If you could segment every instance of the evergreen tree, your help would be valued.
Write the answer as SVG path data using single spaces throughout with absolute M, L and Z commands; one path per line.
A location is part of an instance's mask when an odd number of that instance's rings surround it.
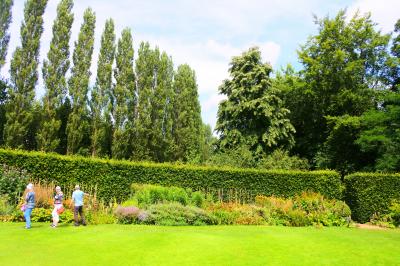
M 71 77 L 69 81 L 69 91 L 72 103 L 71 106 L 72 110 L 69 116 L 67 128 L 67 134 L 68 138 L 67 145 L 67 154 L 74 154 L 78 152 L 82 152 L 86 147 L 83 146 L 83 141 L 89 130 L 87 101 L 88 99 L 89 81 L 91 73 L 90 68 L 93 51 L 94 38 L 95 22 L 96 18 L 94 13 L 89 7 L 84 13 L 84 20 L 80 30 L 77 43 L 76 41 L 73 56 L 73 67 L 71 73 Z
M 151 49 L 149 43 L 141 43 L 138 53 L 138 59 L 136 60 L 137 90 L 138 99 L 136 111 L 136 117 L 134 125 L 133 157 L 140 160 L 144 159 L 162 162 L 170 159 L 170 155 L 173 150 L 172 146 L 173 144 L 172 128 L 173 122 L 173 66 L 172 59 L 165 53 L 160 54 L 159 48 Z
M 12 14 L 11 10 L 13 5 L 13 0 L 2 0 L 0 3 L 0 57 L 0 71 L 3 65 L 4 65 L 7 53 L 7 50 L 10 38 L 10 34 L 8 33 L 8 29 L 10 24 L 12 20 Z
M 202 137 L 203 126 L 201 116 L 201 109 L 198 97 L 198 90 L 196 81 L 195 72 L 186 64 L 178 67 L 174 80 L 174 107 L 173 105 L 174 116 L 173 131 L 175 147 L 175 160 L 192 161 L 197 159 L 200 160 L 199 156 Z M 212 129 L 204 128 L 207 132 Z
M 6 109 L 8 97 L 7 93 L 8 87 L 8 86 L 7 82 L 1 79 L 0 80 L 0 145 L 1 147 L 4 143 L 3 135 L 5 122 L 6 120 Z
M 172 59 L 163 51 L 158 61 L 158 66 L 154 72 L 157 83 L 153 92 L 152 99 L 152 118 L 153 132 L 152 148 L 153 160 L 161 162 L 173 160 L 172 156 L 174 151 L 172 147 L 173 143 L 172 129 L 173 123 L 173 101 L 174 99 L 173 82 L 174 71 Z M 154 53 L 159 54 L 157 47 Z
M 73 6 L 73 0 L 61 0 L 57 8 L 57 16 L 53 26 L 53 36 L 47 58 L 43 63 L 43 78 L 46 91 L 43 100 L 43 120 L 37 135 L 38 149 L 48 152 L 54 151 L 58 146 L 60 141 L 58 135 L 61 124 L 61 120 L 57 116 L 57 111 L 61 106 L 66 96 L 67 89 L 66 86 L 66 79 L 65 75 L 69 68 L 69 42 L 71 34 L 71 28 L 73 21 L 73 15 L 71 11 Z
M 153 158 L 150 147 L 151 143 L 152 125 L 151 115 L 152 105 L 152 97 L 157 81 L 155 75 L 158 57 L 150 47 L 149 43 L 141 42 L 138 52 L 138 57 L 136 60 L 136 95 L 138 96 L 137 105 L 135 112 L 134 129 L 133 155 L 131 156 L 135 159 L 140 160 L 144 159 L 149 160 Z
M 110 113 L 111 109 L 112 78 L 112 70 L 115 53 L 115 42 L 114 23 L 112 19 L 106 20 L 106 22 L 103 34 L 102 33 L 100 52 L 98 61 L 96 83 L 92 91 L 91 102 L 92 125 L 91 142 L 92 156 L 102 156 L 108 154 L 107 147 L 107 141 L 109 138 L 107 134 L 111 125 Z
M 27 148 L 27 139 L 28 129 L 33 120 L 32 108 L 32 104 L 34 100 L 35 91 L 35 87 L 38 77 L 37 71 L 40 43 L 40 38 L 43 31 L 43 15 L 48 0 L 26 0 L 24 12 L 24 20 L 21 26 L 21 46 L 16 48 L 12 58 L 10 70 L 11 84 L 9 91 L 10 101 L 7 113 L 7 121 L 5 127 L 5 141 L 7 146 L 15 148 Z
M 229 70 L 231 79 L 225 80 L 219 88 L 220 93 L 225 94 L 228 98 L 221 102 L 219 106 L 216 129 L 220 134 L 219 145 L 221 149 L 238 147 L 245 144 L 256 156 L 261 156 L 266 153 L 270 153 L 276 148 L 289 148 L 294 144 L 293 135 L 295 131 L 288 118 L 289 110 L 283 107 L 282 101 L 271 87 L 270 74 L 272 70 L 270 65 L 261 63 L 261 54 L 258 48 L 251 48 L 249 51 L 245 52 L 240 56 L 234 57 Z
M 129 137 L 129 127 L 128 123 L 134 123 L 132 116 L 129 121 L 129 112 L 134 112 L 135 98 L 135 76 L 133 68 L 133 63 L 134 51 L 132 41 L 132 37 L 130 29 L 123 29 L 121 37 L 118 42 L 116 60 L 116 67 L 114 71 L 114 75 L 116 82 L 113 92 L 114 102 L 113 112 L 114 128 L 112 146 L 112 157 L 119 159 L 128 157 Z

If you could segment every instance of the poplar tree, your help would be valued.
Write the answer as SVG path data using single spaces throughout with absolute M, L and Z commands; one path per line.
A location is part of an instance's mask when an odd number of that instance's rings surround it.
M 111 125 L 110 113 L 111 109 L 112 79 L 113 64 L 115 55 L 115 44 L 114 21 L 110 19 L 106 21 L 104 30 L 101 39 L 101 45 L 98 61 L 96 83 L 92 91 L 91 100 L 92 129 L 91 136 L 91 143 L 92 157 L 107 155 L 107 141 L 109 138 L 107 133 L 110 131 Z
M 151 153 L 150 145 L 151 141 L 150 136 L 152 134 L 151 105 L 153 91 L 157 83 L 157 79 L 154 78 L 154 74 L 156 70 L 157 60 L 158 58 L 155 53 L 150 47 L 149 42 L 141 42 L 138 52 L 138 56 L 135 62 L 136 64 L 136 93 L 138 97 L 134 125 L 134 133 L 133 152 L 132 157 L 137 160 L 151 160 L 153 157 Z
M 95 22 L 95 13 L 89 8 L 84 11 L 84 20 L 81 26 L 77 42 L 75 42 L 75 47 L 73 55 L 73 67 L 71 73 L 71 77 L 69 81 L 69 91 L 71 99 L 71 104 L 72 110 L 69 116 L 67 128 L 67 154 L 73 154 L 79 152 L 82 147 L 82 141 L 89 128 L 87 103 L 89 86 L 89 79 L 91 74 L 90 69 L 93 51 Z
M 50 45 L 50 49 L 47 55 L 47 60 L 44 60 L 42 72 L 46 92 L 43 101 L 43 118 L 41 126 L 36 137 L 38 145 L 38 149 L 48 152 L 55 151 L 59 144 L 60 140 L 58 135 L 61 124 L 61 120 L 57 116 L 57 110 L 61 107 L 66 96 L 67 89 L 66 86 L 66 79 L 65 75 L 69 68 L 70 63 L 69 58 L 69 42 L 71 34 L 71 28 L 73 21 L 73 15 L 71 11 L 73 7 L 73 0 L 61 0 L 57 8 L 57 16 L 53 26 L 53 37 Z
M 155 78 L 157 78 L 157 84 L 154 89 L 152 97 L 152 112 L 153 138 L 152 145 L 154 160 L 162 162 L 172 160 L 173 146 L 172 128 L 173 124 L 173 100 L 174 96 L 173 91 L 173 79 L 174 71 L 172 59 L 164 52 L 162 52 L 158 61 L 158 65 L 155 72 Z M 158 53 L 156 49 L 156 54 Z
M 37 82 L 38 76 L 37 68 L 38 64 L 40 45 L 40 40 L 43 30 L 43 14 L 47 4 L 47 0 L 28 0 L 25 2 L 24 15 L 24 19 L 21 26 L 21 46 L 17 47 L 13 55 L 10 68 L 10 77 L 11 85 L 9 89 L 10 104 L 8 105 L 7 116 L 7 121 L 5 127 L 5 141 L 7 146 L 15 148 L 22 148 L 26 147 L 28 129 L 33 120 L 32 108 L 32 104 L 34 100 L 35 92 L 35 86 Z
M 0 57 L 0 70 L 5 63 L 6 56 L 7 54 L 7 50 L 10 38 L 10 34 L 8 32 L 9 26 L 12 20 L 12 14 L 11 10 L 13 5 L 13 0 L 1 0 L 0 3 Z
M 114 76 L 116 83 L 113 91 L 114 103 L 113 112 L 114 128 L 112 146 L 112 157 L 119 159 L 128 157 L 129 137 L 129 123 L 133 123 L 134 121 L 128 119 L 130 110 L 132 113 L 135 102 L 135 76 L 133 66 L 134 51 L 132 41 L 132 37 L 130 29 L 127 28 L 122 31 L 122 35 L 118 42 L 116 60 L 116 67 L 114 71 Z
M 198 97 L 198 85 L 197 87 L 195 72 L 191 69 L 189 65 L 185 64 L 178 67 L 174 80 L 174 89 L 175 95 L 173 111 L 174 109 L 174 131 L 173 129 L 174 141 L 176 146 L 174 154 L 176 160 L 181 160 L 186 161 L 200 159 L 200 148 L 202 137 L 202 128 L 203 126 L 201 116 L 201 109 Z

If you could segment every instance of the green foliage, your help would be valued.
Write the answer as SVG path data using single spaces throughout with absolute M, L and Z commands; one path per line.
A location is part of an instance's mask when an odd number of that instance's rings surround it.
M 2 0 L 0 3 L 0 11 L 1 9 L 0 16 L 0 71 L 5 62 L 6 57 L 7 53 L 7 50 L 10 38 L 10 34 L 7 32 L 10 24 L 12 20 L 12 12 L 13 0 Z
M 340 11 L 335 17 L 316 18 L 315 22 L 318 27 L 318 33 L 310 37 L 298 52 L 299 59 L 303 66 L 300 76 L 302 80 L 295 83 L 297 87 L 292 94 L 287 94 L 285 105 L 295 114 L 291 120 L 297 131 L 295 152 L 310 159 L 314 159 L 316 154 L 327 140 L 330 133 L 326 117 L 359 116 L 374 106 L 375 89 L 383 89 L 388 51 L 387 47 L 390 39 L 390 35 L 385 35 L 375 29 L 376 24 L 372 21 L 369 13 L 361 17 L 358 12 L 351 18 L 347 20 L 345 11 Z M 350 129 L 345 139 L 355 138 Z M 341 159 L 336 157 L 329 160 L 334 162 Z M 331 156 L 342 157 L 340 153 Z M 338 167 L 344 168 L 339 161 Z M 298 116 L 296 110 L 301 110 Z M 340 145 L 345 145 L 343 141 Z
M 235 168 L 221 168 L 180 165 L 130 162 L 124 161 L 93 159 L 32 152 L 5 150 L 0 150 L 0 162 L 12 166 L 18 167 L 27 171 L 33 179 L 50 182 L 55 180 L 58 184 L 69 186 L 76 183 L 98 185 L 98 196 L 108 201 L 115 198 L 119 202 L 128 199 L 130 195 L 130 187 L 131 183 L 154 184 L 173 186 L 178 186 L 195 190 L 210 188 L 211 189 L 240 189 L 247 190 L 250 196 L 262 195 L 292 196 L 305 191 L 311 191 L 318 192 L 327 197 L 339 199 L 342 197 L 342 187 L 339 174 L 332 171 L 316 171 L 308 172 L 298 171 L 239 169 Z
M 174 160 L 189 161 L 201 160 L 200 149 L 202 139 L 203 127 L 201 116 L 201 109 L 198 97 L 198 91 L 195 73 L 187 64 L 179 66 L 174 77 L 173 122 L 173 135 L 175 147 L 173 154 Z
M 153 185 L 132 184 L 132 188 L 133 196 L 137 201 L 139 207 L 147 206 L 153 204 L 171 202 L 177 202 L 183 205 L 187 205 L 193 201 L 191 190 L 186 190 L 182 188 L 178 187 L 169 187 Z M 200 205 L 204 202 L 205 196 L 201 192 L 197 192 L 194 199 L 195 203 L 199 203 Z M 201 199 L 198 197 L 202 197 Z
M 71 34 L 71 29 L 73 21 L 73 16 L 72 12 L 73 4 L 73 0 L 61 0 L 57 8 L 57 16 L 53 26 L 53 37 L 50 45 L 50 49 L 47 55 L 47 60 L 44 60 L 42 70 L 46 93 L 43 99 L 43 104 L 44 118 L 37 134 L 38 149 L 47 152 L 52 152 L 56 150 L 60 142 L 58 134 L 61 124 L 59 117 L 57 117 L 57 111 L 61 106 L 67 94 L 66 81 L 65 75 L 69 68 L 69 42 Z
M 352 210 L 352 218 L 357 221 L 362 222 L 367 222 L 374 213 L 387 214 L 392 200 L 400 200 L 400 190 L 398 189 L 400 185 L 400 174 L 367 173 L 355 173 L 345 177 L 345 183 L 346 187 L 345 196 L 346 202 Z
M 133 115 L 129 116 L 129 114 L 133 114 L 136 102 L 135 89 L 135 76 L 133 68 L 133 64 L 134 50 L 132 44 L 132 37 L 130 29 L 127 28 L 123 30 L 122 35 L 118 43 L 116 59 L 116 67 L 114 70 L 114 75 L 116 83 L 113 89 L 113 97 L 115 101 L 113 104 L 113 112 L 114 128 L 112 144 L 112 157 L 118 159 L 125 159 L 129 157 L 128 149 L 129 145 L 129 132 L 134 122 Z M 132 118 L 129 121 L 128 118 Z
M 340 117 L 326 117 L 329 130 L 329 134 L 324 144 L 322 149 L 318 152 L 315 160 L 317 168 L 326 169 L 334 169 L 340 172 L 342 176 L 367 168 L 365 167 L 373 164 L 374 154 L 370 152 L 363 152 L 356 141 L 360 135 L 362 127 L 361 128 L 362 117 L 345 115 Z
M 2 195 L 2 193 L 0 193 L 0 216 L 6 216 L 10 215 L 14 212 L 15 206 L 14 206 L 11 204 L 10 203 L 9 196 L 7 195 Z M 0 220 L 1 222 L 1 218 Z
M 389 92 L 385 95 L 384 100 L 380 107 L 375 110 L 371 110 L 365 113 L 361 118 L 363 128 L 357 141 L 363 151 L 375 154 L 376 161 L 373 165 L 374 170 L 389 172 L 396 172 L 400 171 L 400 93 Z
M 83 142 L 85 136 L 88 132 L 89 122 L 87 121 L 88 113 L 87 107 L 89 84 L 89 79 L 91 74 L 90 69 L 94 43 L 95 17 L 95 13 L 89 8 L 85 10 L 85 11 L 78 39 L 75 43 L 75 47 L 73 55 L 73 66 L 71 70 L 71 76 L 68 83 L 70 96 L 71 96 L 72 110 L 69 116 L 67 128 L 68 143 L 67 152 L 69 154 L 73 154 L 78 153 L 81 149 L 81 154 L 86 148 Z
M 43 31 L 43 14 L 47 4 L 47 0 L 28 0 L 25 2 L 24 15 L 24 19 L 22 23 L 20 31 L 21 35 L 21 46 L 17 47 L 13 55 L 10 66 L 10 77 L 11 85 L 9 89 L 10 104 L 8 104 L 6 117 L 7 120 L 4 131 L 6 145 L 15 148 L 27 148 L 26 144 L 28 137 L 29 128 L 33 122 L 32 105 L 35 94 L 35 87 L 38 77 L 37 67 L 39 63 L 40 38 Z
M 302 159 L 296 156 L 290 156 L 288 152 L 281 149 L 277 149 L 273 151 L 270 155 L 265 155 L 257 156 L 253 154 L 247 146 L 241 145 L 234 148 L 220 151 L 218 151 L 211 156 L 205 164 L 212 166 L 227 166 L 245 168 L 254 168 L 270 170 L 274 169 L 287 170 L 306 170 L 310 168 L 307 159 Z
M 288 152 L 280 149 L 276 149 L 272 154 L 268 155 L 263 158 L 257 163 L 257 167 L 261 169 L 273 169 L 296 170 L 308 170 L 310 167 L 308 162 L 307 159 L 303 159 L 296 156 L 290 156 Z
M 6 195 L 10 204 L 15 205 L 18 203 L 19 199 L 24 191 L 29 179 L 28 173 L 24 170 L 23 170 L 5 165 L 1 165 L 0 168 L 0 195 Z
M 334 226 L 343 226 L 348 224 L 351 213 L 349 206 L 347 206 L 345 202 L 326 198 L 320 194 L 316 193 L 309 193 L 305 192 L 300 195 L 287 199 L 275 197 L 256 196 L 256 204 L 265 208 L 264 212 L 270 217 L 270 223 L 292 226 L 307 226 L 311 225 Z
M 185 206 L 178 203 L 168 203 L 164 204 L 160 204 L 152 205 L 147 209 L 148 215 L 143 222 L 147 224 L 164 225 L 170 226 L 193 225 L 204 225 L 213 224 L 213 218 L 206 211 L 196 207 L 190 206 Z
M 223 149 L 235 147 L 239 145 L 244 145 L 249 146 L 251 151 L 257 155 L 272 152 L 276 147 L 289 148 L 294 144 L 293 134 L 295 130 L 288 118 L 289 110 L 283 107 L 283 103 L 275 91 L 271 87 L 270 73 L 272 72 L 271 65 L 261 63 L 261 51 L 257 48 L 251 48 L 240 56 L 234 57 L 231 62 L 229 71 L 231 79 L 225 80 L 219 88 L 220 93 L 226 95 L 227 99 L 223 101 L 219 104 L 218 117 L 216 131 L 220 133 L 219 146 Z
M 1 147 L 4 143 L 4 128 L 6 121 L 6 109 L 8 97 L 7 91 L 8 89 L 8 85 L 7 81 L 3 80 L 0 77 L 0 145 Z
M 107 139 L 111 138 L 106 134 L 110 131 L 106 129 L 111 127 L 111 120 L 110 113 L 112 110 L 112 70 L 115 54 L 115 44 L 114 21 L 110 19 L 106 21 L 104 30 L 101 39 L 101 44 L 97 67 L 96 83 L 92 90 L 91 100 L 90 102 L 92 121 L 91 143 L 92 157 L 110 155 L 110 151 L 107 151 Z

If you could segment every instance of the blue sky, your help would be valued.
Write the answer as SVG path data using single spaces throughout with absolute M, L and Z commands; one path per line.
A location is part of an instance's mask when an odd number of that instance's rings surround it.
M 373 19 L 378 23 L 378 28 L 385 32 L 391 31 L 395 22 L 400 16 L 400 0 L 335 0 L 299 0 L 295 1 L 283 0 L 215 0 L 193 1 L 195 0 L 145 1 L 119 0 L 75 0 L 74 12 L 75 16 L 71 41 L 71 54 L 78 35 L 84 9 L 90 6 L 97 14 L 95 48 L 92 66 L 92 83 L 95 78 L 97 59 L 100 42 L 100 37 L 106 18 L 114 18 L 118 37 L 123 28 L 128 27 L 132 30 L 135 48 L 139 46 L 140 41 L 149 41 L 153 46 L 157 45 L 171 55 L 176 67 L 180 64 L 187 63 L 196 70 L 203 120 L 214 128 L 219 101 L 224 97 L 218 94 L 218 87 L 224 79 L 228 77 L 228 67 L 231 57 L 238 54 L 252 46 L 260 46 L 264 61 L 269 61 L 276 70 L 289 63 L 299 68 L 296 52 L 300 44 L 304 43 L 309 35 L 315 33 L 317 29 L 313 22 L 313 14 L 320 17 L 328 15 L 334 16 L 339 9 L 347 8 L 349 15 L 359 10 L 363 13 L 371 11 Z M 14 0 L 13 15 L 13 22 L 10 29 L 11 37 L 6 66 L 2 70 L 2 75 L 8 77 L 9 64 L 10 58 L 16 46 L 20 44 L 19 37 L 19 29 L 23 16 L 24 0 Z M 49 0 L 44 19 L 44 33 L 42 37 L 41 62 L 47 53 L 51 37 L 51 29 L 59 0 Z M 38 99 L 43 95 L 42 82 L 40 77 L 37 92 Z

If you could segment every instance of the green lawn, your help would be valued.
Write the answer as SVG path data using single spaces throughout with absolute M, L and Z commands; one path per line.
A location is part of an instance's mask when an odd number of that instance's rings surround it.
M 82 227 L 76 228 L 70 225 L 52 229 L 46 224 L 33 224 L 32 230 L 25 230 L 22 223 L 0 223 L 0 265 L 7 265 L 354 265 L 400 265 L 400 230 L 373 230 L 350 228 L 299 228 L 256 226 L 214 226 L 192 227 L 172 227 L 117 225 L 106 225 Z

